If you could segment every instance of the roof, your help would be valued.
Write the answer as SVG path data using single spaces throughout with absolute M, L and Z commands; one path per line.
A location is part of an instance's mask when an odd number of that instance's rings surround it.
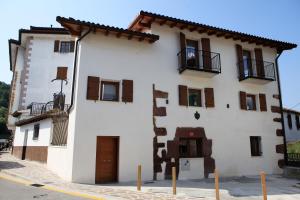
M 131 30 L 121 28 L 112 26 L 109 26 L 101 24 L 84 21 L 73 19 L 75 18 L 67 18 L 58 16 L 56 19 L 61 25 L 70 31 L 72 35 L 76 35 L 78 36 L 80 35 L 82 30 L 85 29 L 90 29 L 94 31 L 95 32 L 101 32 L 105 34 L 107 36 L 110 34 L 114 35 L 118 38 L 124 37 L 128 39 L 129 40 L 133 39 L 137 39 L 139 41 L 148 41 L 149 43 L 153 43 L 159 39 L 159 36 L 157 35 Z
M 67 29 L 63 28 L 53 27 L 42 27 L 30 26 L 30 29 L 19 29 L 19 33 L 18 40 L 13 39 L 9 39 L 8 41 L 9 49 L 10 67 L 10 70 L 12 70 L 12 46 L 15 45 L 21 45 L 22 39 L 22 34 L 55 34 L 66 35 L 70 35 L 70 33 Z
M 284 111 L 282 112 L 297 114 L 295 115 L 300 115 L 300 111 L 295 110 L 286 108 L 281 109 Z
M 231 38 L 234 40 L 240 40 L 243 42 L 256 43 L 257 45 L 261 45 L 268 46 L 272 48 L 276 48 L 278 52 L 285 50 L 291 49 L 297 47 L 296 44 L 275 40 L 240 32 L 225 29 L 204 24 L 189 21 L 180 19 L 158 14 L 153 13 L 145 11 L 140 11 L 140 13 L 135 19 L 128 27 L 129 30 L 140 31 L 144 29 L 150 28 L 152 23 L 157 23 L 161 25 L 167 25 L 171 27 L 171 28 L 176 27 L 180 28 L 181 30 L 186 29 L 190 30 L 191 32 L 196 31 L 200 33 L 206 33 L 209 35 L 215 35 L 218 37 L 223 37 L 227 39 Z

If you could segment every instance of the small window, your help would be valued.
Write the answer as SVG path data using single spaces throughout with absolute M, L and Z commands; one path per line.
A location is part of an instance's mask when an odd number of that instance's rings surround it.
M 292 129 L 292 118 L 290 113 L 288 113 L 287 116 L 288 123 L 289 129 Z
M 188 94 L 189 106 L 193 106 L 200 107 L 202 106 L 201 97 L 201 90 L 195 89 L 188 89 Z
M 261 137 L 259 136 L 250 136 L 250 142 L 251 152 L 251 156 L 262 156 L 261 140 Z
M 67 79 L 67 73 L 68 67 L 57 67 L 57 72 L 56 79 L 65 80 Z
M 37 140 L 39 138 L 39 134 L 40 124 L 35 124 L 34 126 L 33 139 L 33 140 Z
M 60 53 L 67 53 L 71 52 L 71 41 L 61 41 L 60 44 Z
M 256 110 L 256 104 L 255 95 L 247 94 L 246 99 L 247 110 Z
M 300 122 L 299 115 L 295 115 L 296 125 L 298 131 L 300 128 Z
M 179 144 L 179 153 L 181 158 L 188 158 L 199 157 L 203 157 L 202 150 L 202 141 L 203 140 L 199 139 L 181 138 Z
M 102 81 L 101 84 L 101 100 L 106 101 L 119 101 L 119 82 Z

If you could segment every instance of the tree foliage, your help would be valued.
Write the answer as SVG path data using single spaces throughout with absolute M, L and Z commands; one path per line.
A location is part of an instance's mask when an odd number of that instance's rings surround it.
M 8 110 L 9 99 L 9 95 L 10 85 L 9 85 L 5 83 L 0 81 L 0 135 L 6 135 L 8 134 L 8 130 L 6 125 Z

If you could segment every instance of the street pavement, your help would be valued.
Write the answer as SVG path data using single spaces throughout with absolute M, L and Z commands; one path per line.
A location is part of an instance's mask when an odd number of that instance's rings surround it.
M 0 178 L 0 200 L 86 200 L 85 198 L 77 197 L 62 193 L 48 190 L 41 188 L 17 183 L 3 179 Z

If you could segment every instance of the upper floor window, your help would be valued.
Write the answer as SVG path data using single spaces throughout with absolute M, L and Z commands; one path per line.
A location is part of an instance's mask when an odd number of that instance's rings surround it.
M 74 50 L 75 42 L 73 41 L 63 41 L 55 40 L 54 45 L 54 52 L 66 53 L 73 52 L 74 52 Z
M 243 110 L 254 110 L 254 111 L 258 110 L 257 107 L 257 105 L 260 110 L 261 111 L 266 112 L 267 110 L 267 105 L 266 96 L 264 93 L 254 94 L 249 94 L 245 92 L 241 91 L 240 92 L 240 108 Z M 259 105 L 257 102 L 258 99 Z
M 287 114 L 288 125 L 289 129 L 292 129 L 292 118 L 290 113 Z
M 188 90 L 188 94 L 189 106 L 193 106 L 200 107 L 202 106 L 201 101 L 201 90 L 197 89 L 193 89 L 189 88 Z
M 37 140 L 39 137 L 40 124 L 35 124 L 34 127 L 33 136 L 33 140 Z
M 251 152 L 251 156 L 262 156 L 261 138 L 260 136 L 250 136 L 250 144 Z
M 247 94 L 246 99 L 247 110 L 256 110 L 256 100 L 255 95 L 249 94 Z
M 187 66 L 190 67 L 197 67 L 198 65 L 199 60 L 198 51 L 198 41 L 192 40 L 186 40 L 187 49 L 186 47 L 186 49 L 187 53 L 186 51 L 187 55 L 186 53 L 187 59 Z
M 248 76 L 252 74 L 252 70 L 251 57 L 251 52 L 247 50 L 243 50 L 243 58 L 244 72 L 245 76 Z
M 119 101 L 119 82 L 103 81 L 101 81 L 101 100 L 108 101 Z

